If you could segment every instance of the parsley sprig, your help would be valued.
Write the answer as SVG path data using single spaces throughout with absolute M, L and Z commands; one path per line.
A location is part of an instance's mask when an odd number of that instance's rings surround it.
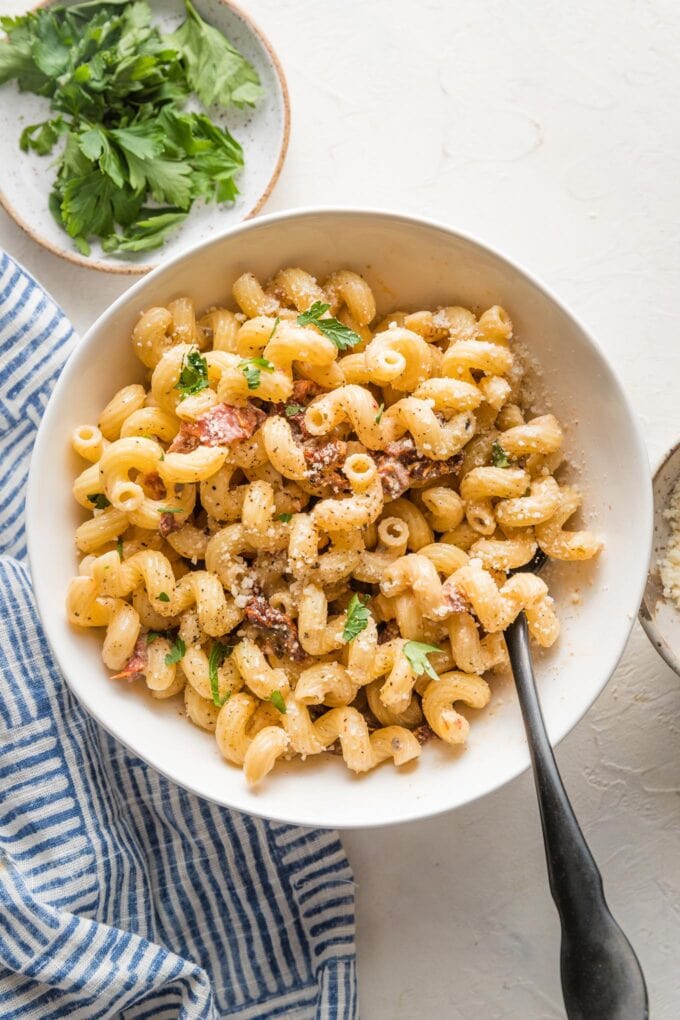
M 209 386 L 207 361 L 198 350 L 192 350 L 183 358 L 181 371 L 177 382 L 174 388 L 180 391 L 182 400 L 189 396 L 198 393 Z
M 367 606 L 368 596 L 360 596 L 354 593 L 348 605 L 346 618 L 342 634 L 342 642 L 349 643 L 355 639 L 368 625 L 369 618 L 371 614 Z
M 315 301 L 308 310 L 296 316 L 299 325 L 314 325 L 340 350 L 345 350 L 353 347 L 362 342 L 361 336 L 335 318 L 325 316 L 331 305 L 327 303 Z
M 511 467 L 511 462 L 507 453 L 499 441 L 494 441 L 491 450 L 491 462 L 494 467 L 501 468 L 507 468 Z
M 276 368 L 269 360 L 263 357 L 254 357 L 240 361 L 239 367 L 246 379 L 248 390 L 254 390 L 259 388 L 261 372 L 273 372 Z
M 178 663 L 184 656 L 186 652 L 186 647 L 185 643 L 181 637 L 177 636 L 169 653 L 165 657 L 165 665 L 168 666 Z
M 111 504 L 107 497 L 102 493 L 93 493 L 87 495 L 87 499 L 93 506 L 96 510 L 103 510 L 111 506 Z
M 437 646 L 411 640 L 406 642 L 403 648 L 404 654 L 410 665 L 414 675 L 419 676 L 425 674 L 434 680 L 439 680 L 438 675 L 427 657 L 429 653 L 443 651 Z
M 233 652 L 233 647 L 216 640 L 211 649 L 209 657 L 209 678 L 213 702 L 217 707 L 221 707 L 229 698 L 232 692 L 228 691 L 224 697 L 220 699 L 219 688 L 219 680 L 218 671 L 223 662 Z
M 68 7 L 42 8 L 22 16 L 0 18 L 8 39 L 0 47 L 0 84 L 16 79 L 20 91 L 31 91 L 50 100 L 51 118 L 27 126 L 20 135 L 20 148 L 46 157 L 63 140 L 49 206 L 53 215 L 84 255 L 90 253 L 90 240 L 97 236 L 106 252 L 133 253 L 158 248 L 185 217 L 196 199 L 231 203 L 239 192 L 234 179 L 244 164 L 241 146 L 227 131 L 202 112 L 183 109 L 193 93 L 208 107 L 254 106 L 262 92 L 256 71 L 222 34 L 201 19 L 190 0 L 185 0 L 186 19 L 172 35 L 163 35 L 152 22 L 148 0 L 91 0 Z
M 276 709 L 282 714 L 286 714 L 287 710 L 287 707 L 283 696 L 279 690 L 274 690 L 271 694 L 269 699 Z

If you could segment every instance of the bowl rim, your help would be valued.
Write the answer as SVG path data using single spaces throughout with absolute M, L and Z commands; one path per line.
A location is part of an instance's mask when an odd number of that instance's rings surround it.
M 232 0 L 216 0 L 219 4 L 232 10 L 246 25 L 261 44 L 267 54 L 273 68 L 280 87 L 283 110 L 283 121 L 280 146 L 272 172 L 262 192 L 250 209 L 245 212 L 239 222 L 225 229 L 223 233 L 255 217 L 270 197 L 282 171 L 289 144 L 291 123 L 290 96 L 286 77 L 281 62 L 268 37 L 249 13 Z M 142 276 L 165 265 L 165 261 L 146 263 L 119 263 L 98 259 L 89 258 L 49 240 L 38 227 L 34 226 L 23 217 L 10 201 L 4 191 L 0 179 L 0 205 L 25 234 L 47 251 L 79 267 L 120 276 Z M 27 13 L 57 4 L 61 0 L 39 0 Z M 186 251 L 194 250 L 194 246 L 190 246 Z M 162 248 L 158 251 L 162 256 Z
M 86 697 L 72 688 L 65 668 L 51 640 L 51 632 L 57 625 L 55 613 L 43 602 L 39 586 L 35 585 L 38 563 L 35 553 L 35 531 L 30 522 L 35 516 L 31 509 L 36 505 L 41 451 L 52 426 L 51 420 L 61 402 L 61 394 L 77 374 L 80 357 L 96 332 L 116 316 L 148 282 L 229 238 L 268 224 L 319 217 L 364 216 L 443 232 L 499 260 L 527 280 L 552 303 L 581 331 L 606 373 L 631 425 L 632 446 L 646 479 L 644 487 L 644 511 L 646 542 L 637 560 L 639 576 L 630 590 L 636 600 L 631 612 L 626 614 L 627 624 L 619 646 L 611 650 L 600 682 L 594 686 L 580 713 L 572 722 L 555 727 L 551 743 L 554 748 L 581 722 L 610 680 L 625 651 L 644 592 L 653 545 L 653 495 L 648 453 L 637 416 L 615 369 L 592 334 L 550 289 L 520 264 L 488 244 L 441 221 L 384 208 L 352 206 L 310 206 L 277 212 L 239 223 L 173 256 L 124 292 L 98 316 L 69 356 L 52 391 L 41 422 L 31 456 L 26 498 L 27 548 L 37 607 L 49 645 L 70 691 L 96 721 L 133 754 L 174 783 L 196 795 L 224 807 L 288 824 L 339 829 L 365 829 L 407 823 L 453 811 L 499 790 L 529 769 L 531 763 L 527 743 L 524 748 L 524 760 L 500 779 L 473 793 L 465 794 L 456 804 L 440 803 L 423 808 L 415 797 L 396 817 L 358 820 L 346 817 L 321 824 L 302 812 L 285 814 L 276 811 L 276 798 L 267 803 L 238 807 L 193 785 L 166 768 L 161 768 L 123 736 L 109 727 L 97 708 L 97 697 Z

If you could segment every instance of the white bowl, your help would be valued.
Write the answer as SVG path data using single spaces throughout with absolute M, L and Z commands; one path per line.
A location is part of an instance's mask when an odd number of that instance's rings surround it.
M 392 213 L 335 209 L 287 212 L 243 224 L 174 258 L 132 287 L 101 316 L 79 344 L 57 384 L 42 423 L 33 455 L 27 505 L 29 551 L 37 602 L 51 646 L 73 692 L 103 726 L 156 769 L 195 793 L 230 807 L 284 821 L 316 826 L 361 827 L 411 820 L 452 809 L 496 789 L 528 767 L 530 757 L 511 681 L 493 681 L 494 695 L 488 711 L 474 714 L 467 748 L 457 753 L 435 741 L 426 745 L 419 761 L 399 771 L 387 764 L 359 778 L 349 774 L 341 759 L 333 756 L 280 765 L 256 792 L 248 789 L 241 772 L 222 761 L 213 737 L 187 723 L 177 701 L 155 702 L 139 686 L 111 682 L 100 658 L 101 635 L 71 630 L 64 616 L 66 586 L 76 567 L 72 533 L 82 516 L 69 491 L 76 467 L 68 439 L 75 424 L 93 421 L 117 387 L 144 377 L 128 338 L 140 310 L 189 293 L 200 307 L 230 300 L 231 283 L 246 269 L 265 279 L 282 266 L 299 265 L 321 276 L 340 266 L 362 272 L 374 289 L 381 311 L 459 303 L 483 308 L 497 302 L 509 310 L 519 337 L 540 363 L 555 412 L 566 426 L 567 443 L 585 493 L 586 520 L 603 535 L 607 547 L 597 563 L 583 570 L 571 564 L 553 564 L 548 576 L 564 628 L 557 646 L 537 662 L 541 698 L 551 740 L 558 741 L 577 723 L 604 687 L 622 653 L 641 599 L 651 545 L 652 501 L 648 461 L 636 421 L 619 382 L 594 341 L 563 306 L 523 270 L 477 242 L 442 225 Z

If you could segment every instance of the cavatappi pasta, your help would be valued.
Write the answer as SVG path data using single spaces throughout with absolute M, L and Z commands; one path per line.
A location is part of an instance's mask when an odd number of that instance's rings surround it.
M 232 287 L 237 311 L 219 307 L 200 312 L 187 297 L 142 312 L 131 341 L 149 376 L 116 392 L 96 421 L 75 429 L 71 446 L 84 463 L 72 489 L 78 503 L 92 512 L 75 533 L 82 560 L 67 597 L 68 618 L 76 626 L 104 628 L 103 659 L 117 681 L 143 679 L 155 699 L 183 695 L 187 717 L 214 735 L 225 760 L 243 767 L 248 783 L 258 784 L 281 758 L 314 756 L 332 748 L 359 774 L 390 758 L 399 767 L 420 756 L 422 743 L 433 735 L 453 747 L 465 743 L 469 729 L 463 706 L 481 709 L 492 696 L 486 675 L 508 664 L 503 632 L 523 609 L 534 641 L 547 648 L 558 638 L 559 624 L 544 580 L 529 572 L 510 573 L 530 561 L 539 547 L 554 560 L 584 560 L 597 555 L 602 543 L 589 531 L 567 529 L 582 500 L 577 490 L 556 480 L 564 434 L 552 413 L 529 417 L 524 410 L 521 366 L 512 346 L 512 322 L 497 305 L 478 315 L 460 306 L 395 313 L 377 321 L 373 293 L 361 276 L 343 269 L 321 283 L 300 268 L 281 269 L 266 285 L 244 273 Z

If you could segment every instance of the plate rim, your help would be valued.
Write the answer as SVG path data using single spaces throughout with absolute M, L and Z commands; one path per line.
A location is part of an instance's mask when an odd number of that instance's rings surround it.
M 369 215 L 389 221 L 406 222 L 449 233 L 506 263 L 546 296 L 583 333 L 597 358 L 609 374 L 618 398 L 625 407 L 637 456 L 646 479 L 643 489 L 645 526 L 641 523 L 641 532 L 646 532 L 646 540 L 637 553 L 639 575 L 632 591 L 636 607 L 628 614 L 621 643 L 609 652 L 607 669 L 603 669 L 601 681 L 591 689 L 582 709 L 573 721 L 561 721 L 550 737 L 551 747 L 555 748 L 580 724 L 609 683 L 625 652 L 644 592 L 653 542 L 653 495 L 648 453 L 638 418 L 615 363 L 604 350 L 598 338 L 543 279 L 500 247 L 452 224 L 448 218 L 438 219 L 383 206 L 337 205 L 314 205 L 270 213 L 253 222 L 236 224 L 170 258 L 156 272 L 161 272 L 243 230 L 271 223 L 319 216 Z M 35 584 L 35 529 L 29 524 L 37 498 L 38 460 L 34 452 L 43 442 L 63 388 L 76 368 L 81 343 L 70 354 L 53 388 L 35 440 L 28 476 L 25 507 L 28 560 L 33 578 L 34 598 L 45 636 L 68 689 L 88 714 L 123 746 L 168 780 L 197 796 L 226 808 L 281 823 L 344 830 L 380 828 L 414 822 L 449 813 L 497 792 L 528 771 L 531 765 L 528 746 L 525 741 L 522 760 L 501 779 L 472 794 L 468 793 L 455 804 L 441 801 L 423 808 L 416 798 L 403 813 L 371 819 L 351 815 L 322 822 L 313 819 L 301 808 L 295 814 L 278 811 L 272 798 L 262 803 L 234 804 L 206 791 L 169 769 L 160 767 L 152 758 L 113 728 L 99 710 L 73 686 L 52 640 L 55 617 L 43 611 L 42 588 Z M 82 337 L 87 340 L 103 319 L 113 316 L 146 281 L 138 280 L 132 290 L 126 291 L 105 308 Z
M 234 226 L 253 218 L 262 208 L 269 198 L 280 176 L 289 146 L 291 121 L 289 89 L 281 61 L 268 37 L 249 13 L 232 0 L 216 0 L 223 6 L 230 9 L 243 20 L 260 42 L 268 55 L 280 87 L 283 106 L 283 127 L 278 155 L 271 175 L 262 193 L 255 203 Z M 47 251 L 79 267 L 120 276 L 143 276 L 159 267 L 163 261 L 156 262 L 120 264 L 86 257 L 52 242 L 45 237 L 19 214 L 7 197 L 0 182 L 0 205 L 25 234 Z M 27 13 L 51 6 L 59 0 L 39 0 Z

